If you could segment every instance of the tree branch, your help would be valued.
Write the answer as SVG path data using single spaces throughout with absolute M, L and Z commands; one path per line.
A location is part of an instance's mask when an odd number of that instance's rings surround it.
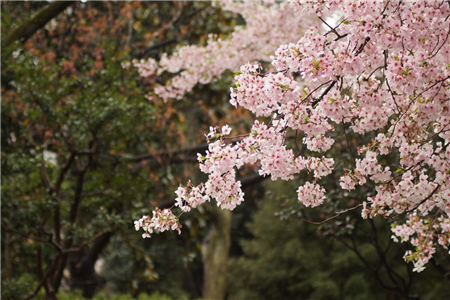
M 102 250 L 104 249 L 109 242 L 110 239 L 112 235 L 112 232 L 108 231 L 106 231 L 97 236 L 92 246 L 87 250 L 86 251 L 80 260 L 76 263 L 75 267 L 75 271 L 78 272 L 82 272 L 87 268 L 88 268 L 94 264 Z
M 49 276 L 52 271 L 56 266 L 58 259 L 59 261 L 60 254 L 57 254 L 57 255 L 48 269 L 46 273 L 32 293 L 25 297 L 24 300 L 28 300 L 34 298 L 46 282 Z
M 46 6 L 40 10 L 35 14 L 31 18 L 24 22 L 9 35 L 2 44 L 2 48 L 8 47 L 16 41 L 19 40 L 24 43 L 38 30 L 44 26 L 49 21 L 55 17 L 76 1 L 55 1 Z
M 441 186 L 439 183 L 434 190 L 425 198 L 422 201 L 412 208 L 403 212 L 390 217 L 386 217 L 386 219 L 394 219 L 398 217 L 409 213 L 414 211 L 415 210 L 421 205 L 427 201 L 438 191 Z
M 174 38 L 170 39 L 168 39 L 157 43 L 149 47 L 140 53 L 135 56 L 135 58 L 140 59 L 141 59 L 151 54 L 155 51 L 159 52 L 159 50 L 158 49 L 167 45 L 169 45 L 173 43 L 178 43 L 178 40 Z
M 24 237 L 37 242 L 47 243 L 52 245 L 59 251 L 57 252 L 61 252 L 62 250 L 61 246 L 54 241 L 53 240 L 50 235 L 48 239 L 44 239 L 31 236 L 30 233 L 26 233 L 18 231 L 17 230 L 5 227 L 4 227 L 6 231 L 8 231 Z
M 362 204 L 359 204 L 355 206 L 345 210 L 338 212 L 337 214 L 322 221 L 316 221 L 318 222 L 306 220 L 304 220 L 308 223 L 316 225 L 320 225 L 325 223 L 338 217 L 342 215 L 343 214 L 347 213 L 356 209 L 362 206 Z
M 66 174 L 70 168 L 75 158 L 75 154 L 71 153 L 69 158 L 65 165 L 64 165 L 60 171 L 56 182 L 53 188 L 52 193 L 52 195 L 57 198 L 55 198 L 56 203 L 54 209 L 53 223 L 55 238 L 58 245 L 61 241 L 61 232 L 60 223 L 61 225 L 60 216 L 60 206 L 58 196 L 60 188 Z
M 127 157 L 123 157 L 124 160 L 134 162 L 139 162 L 143 160 L 151 161 L 152 160 L 157 161 L 158 159 L 162 159 L 169 158 L 176 155 L 195 155 L 199 152 L 208 150 L 208 144 L 201 144 L 196 146 L 180 149 L 173 150 L 154 153 L 153 154 L 151 153 L 134 156 Z
M 322 100 L 325 95 L 330 91 L 337 82 L 336 80 L 332 82 L 319 97 L 319 98 L 314 99 L 311 103 L 311 107 L 313 107 Z

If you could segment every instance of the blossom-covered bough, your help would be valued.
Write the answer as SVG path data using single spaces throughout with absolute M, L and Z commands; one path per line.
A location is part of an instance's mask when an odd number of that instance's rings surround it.
M 269 117 L 270 122 L 255 121 L 249 134 L 235 138 L 230 137 L 230 127 L 212 128 L 207 135 L 209 146 L 206 155 L 198 155 L 201 170 L 209 175 L 207 182 L 195 186 L 190 183 L 177 189 L 176 205 L 183 213 L 213 198 L 221 208 L 232 210 L 244 200 L 240 182 L 236 180 L 236 171 L 245 164 L 258 164 L 260 176 L 269 176 L 273 179 L 290 180 L 303 171 L 313 174 L 313 179 L 298 188 L 298 200 L 306 206 L 316 207 L 322 204 L 326 198 L 327 192 L 317 181 L 333 172 L 335 162 L 339 157 L 330 157 L 330 150 L 338 137 L 332 133 L 339 127 L 350 129 L 356 134 L 375 138 L 357 148 L 359 157 L 354 156 L 340 179 L 341 189 L 350 190 L 370 182 L 376 189 L 363 201 L 362 218 L 381 216 L 388 219 L 406 216 L 406 222 L 392 227 L 394 241 L 410 242 L 414 249 L 405 253 L 405 259 L 414 263 L 414 271 L 422 271 L 438 246 L 449 250 L 450 234 L 450 3 L 446 1 L 312 1 L 292 0 L 289 5 L 262 5 L 229 4 L 270 11 L 263 20 L 255 20 L 248 14 L 245 19 L 273 25 L 275 31 L 280 24 L 278 19 L 270 19 L 278 11 L 291 12 L 290 25 L 299 22 L 293 30 L 286 24 L 282 31 L 296 34 L 297 38 L 285 42 L 270 56 L 275 71 L 263 72 L 261 65 L 249 63 L 242 66 L 235 77 L 236 87 L 231 89 L 231 105 L 244 107 L 259 117 Z M 189 70 L 174 80 L 173 87 L 160 87 L 161 97 L 177 97 L 187 91 L 206 74 L 217 77 L 226 67 L 214 60 L 198 62 L 201 66 L 190 63 L 183 65 L 180 56 L 188 49 L 202 58 L 217 52 L 210 49 L 212 42 L 205 48 L 197 47 L 182 49 L 171 58 L 165 57 L 160 64 L 168 71 Z M 157 209 L 152 216 L 136 221 L 136 228 L 144 228 L 146 237 L 149 233 L 180 228 L 178 218 L 168 209 L 161 211 Z M 312 155 L 304 155 L 299 146 L 287 147 L 286 139 L 289 132 L 304 136 L 303 143 Z M 331 25 L 330 16 L 339 12 L 339 21 Z M 246 31 L 237 31 L 231 39 L 239 40 Z M 246 61 L 261 58 L 255 54 Z M 175 62 L 181 62 L 172 70 L 170 66 Z M 233 42 L 233 48 L 241 45 Z

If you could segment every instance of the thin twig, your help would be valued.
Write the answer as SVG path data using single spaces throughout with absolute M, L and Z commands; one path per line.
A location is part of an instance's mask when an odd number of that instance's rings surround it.
M 316 221 L 304 220 L 308 223 L 316 225 L 320 225 L 325 223 L 336 218 L 337 218 L 343 214 L 347 213 L 356 209 L 363 206 L 363 204 L 359 204 L 351 208 L 338 212 L 337 214 L 322 221 L 314 222 Z

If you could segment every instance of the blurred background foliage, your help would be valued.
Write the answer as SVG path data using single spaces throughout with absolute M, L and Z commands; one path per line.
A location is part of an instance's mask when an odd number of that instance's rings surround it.
M 341 220 L 334 220 L 319 226 L 308 222 L 324 219 L 323 213 L 316 209 L 309 209 L 307 216 L 296 199 L 295 189 L 299 182 L 265 182 L 264 186 L 267 191 L 252 219 L 246 226 L 251 237 L 240 241 L 243 251 L 241 255 L 231 258 L 229 264 L 228 299 L 389 299 L 449 299 L 449 292 L 447 288 L 448 278 L 431 266 L 422 273 L 412 273 L 410 267 L 404 263 L 402 257 L 406 248 L 404 244 L 398 244 L 391 241 L 389 224 L 382 219 L 376 219 L 368 221 L 361 220 L 359 211 L 347 213 Z M 340 202 L 338 190 L 327 184 L 327 191 L 333 195 L 326 200 L 330 202 Z M 445 254 L 439 258 L 445 259 Z
M 133 227 L 133 221 L 150 212 L 153 207 L 170 207 L 173 203 L 174 191 L 180 182 L 204 180 L 196 166 L 196 153 L 206 150 L 203 135 L 210 125 L 232 124 L 235 133 L 243 132 L 251 126 L 252 118 L 245 110 L 235 109 L 227 103 L 232 71 L 209 85 L 199 85 L 181 101 L 162 102 L 152 92 L 154 85 L 167 79 L 169 74 L 140 79 L 134 68 L 124 68 L 123 64 L 134 59 L 159 58 L 163 52 L 172 52 L 182 45 L 204 44 L 209 33 L 228 35 L 242 19 L 207 2 L 142 1 L 126 2 L 69 2 L 64 3 L 39 1 L 25 2 L 1 1 L 2 66 L 1 75 L 1 167 L 2 181 L 1 222 L 2 272 L 1 287 L 2 299 L 127 299 L 156 300 L 210 298 L 241 299 L 449 299 L 447 257 L 442 253 L 424 273 L 412 274 L 411 267 L 403 263 L 404 245 L 389 245 L 389 224 L 382 220 L 361 222 L 358 210 L 319 226 L 308 224 L 305 220 L 323 220 L 335 211 L 352 207 L 368 190 L 345 196 L 334 181 L 324 184 L 332 196 L 324 211 L 305 210 L 294 200 L 296 187 L 306 178 L 298 178 L 290 183 L 274 182 L 258 183 L 251 166 L 240 173 L 245 183 L 246 202 L 230 215 L 207 205 L 182 217 L 183 234 L 167 233 L 143 240 Z M 335 148 L 343 158 L 350 156 L 344 144 Z M 208 281 L 211 277 L 223 279 L 219 282 Z M 35 33 L 22 31 L 36 27 Z

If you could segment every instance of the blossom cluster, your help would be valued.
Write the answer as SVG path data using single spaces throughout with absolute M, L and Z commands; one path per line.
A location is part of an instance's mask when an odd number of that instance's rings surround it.
M 363 200 L 362 218 L 371 218 L 380 216 L 391 219 L 407 216 L 406 223 L 397 223 L 392 229 L 394 241 L 409 242 L 416 250 L 405 253 L 405 259 L 414 263 L 415 271 L 421 271 L 439 246 L 448 250 L 450 240 L 450 6 L 444 2 L 432 1 L 327 1 L 291 0 L 291 7 L 279 5 L 279 10 L 294 15 L 305 23 L 303 28 L 311 28 L 301 33 L 276 19 L 277 10 L 256 4 L 232 3 L 231 7 L 242 7 L 244 16 L 248 16 L 248 29 L 261 23 L 249 17 L 249 12 L 264 11 L 263 21 L 273 25 L 264 27 L 267 37 L 288 32 L 295 36 L 278 48 L 271 57 L 275 72 L 264 72 L 258 63 L 243 64 L 235 78 L 237 86 L 231 89 L 230 103 L 235 106 L 242 106 L 258 116 L 272 117 L 270 122 L 255 121 L 248 135 L 232 143 L 226 136 L 230 133 L 228 127 L 220 132 L 213 128 L 209 135 L 209 148 L 206 155 L 199 155 L 200 169 L 209 175 L 207 182 L 196 187 L 180 187 L 177 191 L 177 204 L 184 212 L 214 197 L 222 208 L 233 209 L 243 201 L 243 194 L 235 172 L 245 164 L 259 164 L 259 175 L 289 180 L 302 171 L 312 173 L 315 180 L 298 187 L 298 200 L 306 206 L 319 206 L 325 200 L 326 192 L 317 180 L 332 173 L 335 159 L 328 157 L 327 152 L 340 137 L 345 138 L 347 130 L 361 136 L 370 135 L 373 139 L 358 147 L 358 157 L 353 157 L 340 180 L 342 189 L 351 190 L 368 183 L 376 187 L 374 191 Z M 222 49 L 212 41 L 206 48 L 194 47 L 182 49 L 170 59 L 166 57 L 159 63 L 163 70 L 197 69 L 214 76 L 223 71 L 224 66 L 214 60 L 221 55 L 232 57 L 239 45 L 248 45 L 241 38 L 247 35 L 238 29 L 231 39 L 232 43 Z M 184 70 L 171 86 L 158 94 L 162 97 L 178 97 L 192 87 L 194 82 L 206 83 L 210 81 L 183 75 Z M 303 156 L 299 148 L 290 149 L 285 142 L 289 130 L 304 135 L 303 144 L 317 156 Z M 267 40 L 256 34 L 251 40 L 252 49 L 266 49 L 260 43 Z M 335 24 L 329 24 L 327 16 L 340 12 L 340 20 Z M 190 50 L 197 63 L 182 60 Z M 344 135 L 337 136 L 332 134 L 339 125 L 344 129 Z M 212 51 L 209 47 L 215 47 L 216 58 L 204 59 Z M 318 25 L 310 20 L 313 14 L 323 23 Z M 250 62 L 256 56 L 246 53 Z M 275 41 L 284 41 L 287 35 Z M 234 51 L 222 52 L 229 47 Z M 201 61 L 214 63 L 202 65 Z
M 144 216 L 140 219 L 134 222 L 135 228 L 137 231 L 143 228 L 144 232 L 142 235 L 143 238 L 150 238 L 153 232 L 163 232 L 169 230 L 176 230 L 180 235 L 182 226 L 179 224 L 179 220 L 173 213 L 170 209 L 163 209 L 155 208 L 152 213 L 153 215 L 151 219 L 149 216 Z
M 226 37 L 219 37 L 213 34 L 208 35 L 206 46 L 189 45 L 181 47 L 171 55 L 164 53 L 158 63 L 152 58 L 146 60 L 134 61 L 134 66 L 138 68 L 140 74 L 145 77 L 166 72 L 176 75 L 164 85 L 157 85 L 154 90 L 157 95 L 165 100 L 172 98 L 180 99 L 186 93 L 191 91 L 197 83 L 206 84 L 217 79 L 227 70 L 237 70 L 244 62 L 260 60 L 270 62 L 270 55 L 279 45 L 297 38 L 301 33 L 304 26 L 318 22 L 314 19 L 302 17 L 294 12 L 288 3 L 279 3 L 268 1 L 264 3 L 257 1 L 222 1 L 217 4 L 225 11 L 229 11 L 241 15 L 245 22 L 245 26 L 236 26 L 233 33 Z M 284 30 L 287 26 L 290 30 Z

